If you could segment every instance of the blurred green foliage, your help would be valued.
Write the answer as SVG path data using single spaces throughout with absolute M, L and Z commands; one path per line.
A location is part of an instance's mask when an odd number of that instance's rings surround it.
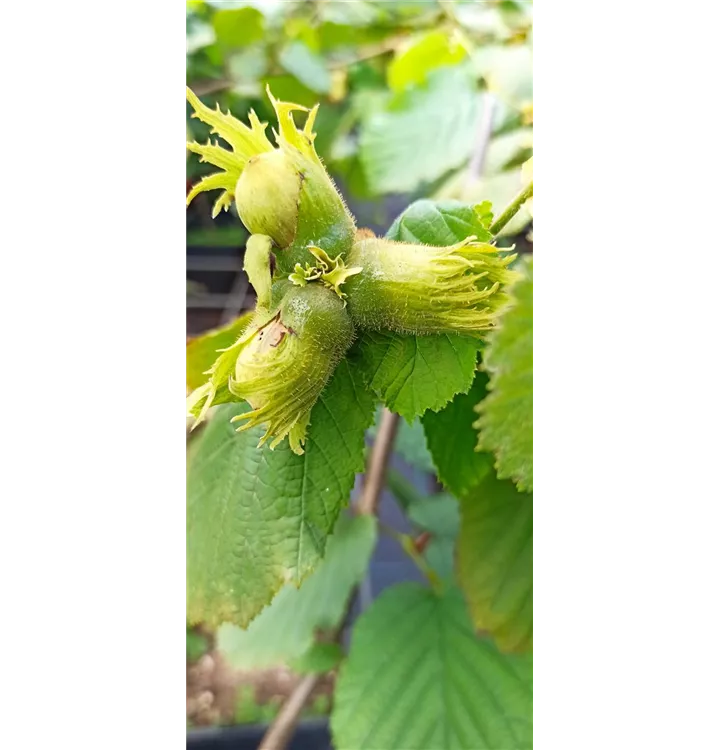
M 392 217 L 381 211 L 384 196 L 455 198 L 471 202 L 489 199 L 498 207 L 520 189 L 521 164 L 532 155 L 532 4 L 513 0 L 438 0 L 383 2 L 367 0 L 246 0 L 214 2 L 195 0 L 187 3 L 187 83 L 207 105 L 220 107 L 243 119 L 252 107 L 263 121 L 273 122 L 273 114 L 264 90 L 268 84 L 276 97 L 308 106 L 320 102 L 316 147 L 360 221 L 384 227 Z M 212 169 L 192 154 L 188 159 L 188 179 L 193 181 Z M 188 137 L 206 143 L 208 127 L 188 116 Z M 512 222 L 506 234 L 521 232 L 531 220 L 525 209 Z M 491 124 L 489 148 L 480 148 L 488 120 Z M 209 214 L 200 200 L 192 210 Z
M 208 640 L 204 635 L 193 628 L 187 623 L 186 643 L 187 655 L 186 657 L 188 662 L 194 662 L 200 659 L 203 655 L 209 651 L 209 644 Z
M 271 723 L 277 715 L 281 707 L 282 699 L 278 696 L 271 699 L 264 703 L 259 703 L 253 687 L 249 685 L 244 685 L 238 689 L 235 706 L 234 721 L 235 725 Z M 307 703 L 301 714 L 304 718 L 321 717 L 328 715 L 330 707 L 329 697 L 325 694 L 319 694 Z

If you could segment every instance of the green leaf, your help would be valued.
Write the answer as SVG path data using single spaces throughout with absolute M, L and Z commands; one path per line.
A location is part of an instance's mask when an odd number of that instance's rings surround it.
M 208 379 L 207 372 L 219 355 L 218 350 L 231 346 L 244 331 L 252 318 L 253 313 L 246 313 L 222 327 L 211 330 L 191 339 L 187 344 L 186 351 L 186 369 L 187 387 L 192 390 L 204 384 Z
M 532 648 L 533 613 L 532 608 L 533 584 L 532 558 L 533 506 L 532 495 L 519 492 L 511 481 L 497 479 L 493 469 L 472 493 L 463 498 L 460 503 L 461 523 L 457 546 L 457 578 L 464 591 L 472 618 L 477 628 L 490 632 L 503 651 L 518 651 Z
M 456 393 L 468 391 L 473 380 L 476 365 L 477 353 L 481 344 L 478 340 L 453 335 L 411 336 L 371 331 L 364 331 L 350 353 L 353 362 L 362 374 L 368 386 L 390 409 L 410 421 L 421 415 L 428 409 L 442 409 Z
M 359 619 L 355 625 L 350 652 L 339 672 L 330 724 L 336 750 L 376 750 L 380 748 L 466 750 L 520 750 L 532 747 L 532 657 L 528 655 L 503 655 L 490 641 L 476 639 L 461 593 L 452 587 L 443 596 L 412 582 L 387 589 Z
M 286 442 L 272 451 L 266 446 L 258 450 L 257 443 L 264 431 L 261 426 L 237 434 L 228 420 L 249 408 L 245 403 L 220 407 L 201 436 L 189 470 L 187 494 L 187 589 L 188 619 L 216 625 L 230 621 L 245 627 L 271 600 L 285 582 L 298 586 L 323 557 L 326 541 L 364 463 L 365 431 L 372 421 L 375 403 L 343 360 L 312 410 L 305 455 L 294 455 Z
M 236 48 L 245 46 L 262 40 L 264 35 L 264 16 L 259 10 L 249 7 L 219 10 L 213 16 L 212 21 L 217 41 L 223 46 Z
M 466 56 L 466 50 L 451 39 L 445 31 L 431 31 L 413 40 L 410 44 L 396 55 L 387 67 L 387 83 L 394 91 L 401 91 L 413 85 L 425 83 L 429 72 L 440 67 L 455 65 L 463 60 Z
M 293 75 L 303 84 L 316 93 L 327 94 L 331 91 L 331 75 L 323 59 L 318 55 L 314 53 L 303 43 L 298 41 L 290 44 L 283 50 L 279 58 L 279 62 L 285 70 Z
M 288 664 L 296 660 L 308 670 L 313 658 L 306 654 L 312 650 L 317 630 L 330 630 L 339 625 L 352 589 L 364 577 L 376 540 L 376 520 L 369 516 L 352 517 L 341 516 L 327 544 L 325 557 L 309 575 L 298 590 L 293 584 L 286 584 L 272 601 L 244 631 L 231 623 L 222 625 L 217 632 L 217 647 L 233 667 L 240 669 L 255 669 Z
M 481 106 L 481 99 L 474 81 L 463 67 L 436 70 L 430 75 L 425 88 L 417 88 L 400 96 L 382 111 L 370 113 L 365 119 L 360 137 L 360 154 L 369 186 L 374 194 L 412 192 L 423 183 L 435 180 L 467 160 L 474 145 Z
M 471 235 L 475 235 L 480 242 L 491 242 L 494 238 L 486 226 L 491 223 L 490 207 L 469 204 L 454 200 L 437 201 L 419 200 L 410 205 L 394 222 L 387 233 L 388 238 L 401 242 L 439 246 L 453 245 Z
M 333 670 L 341 661 L 344 657 L 344 652 L 340 645 L 333 643 L 314 643 L 307 651 L 298 658 L 291 661 L 289 666 L 292 671 L 300 674 L 317 673 L 323 673 Z
M 493 454 L 476 452 L 476 432 L 474 425 L 476 418 L 474 407 L 486 394 L 487 374 L 478 371 L 470 391 L 466 394 L 459 394 L 441 411 L 427 411 L 422 418 L 428 446 L 437 470 L 437 476 L 444 486 L 458 497 L 462 497 L 482 480 L 486 473 L 491 470 L 493 462 Z
M 533 345 L 532 341 L 533 317 L 533 294 L 532 257 L 527 257 L 519 267 L 523 275 L 514 285 L 510 293 L 514 301 L 505 308 L 495 329 L 491 332 L 483 355 L 485 368 L 489 373 L 488 396 L 478 404 L 479 419 L 475 423 L 479 430 L 479 449 L 493 452 L 496 457 L 496 468 L 499 479 L 511 478 L 522 491 L 533 491 Z

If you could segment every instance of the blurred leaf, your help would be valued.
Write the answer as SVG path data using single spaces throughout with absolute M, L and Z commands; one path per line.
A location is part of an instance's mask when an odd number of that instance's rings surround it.
M 406 512 L 412 503 L 419 501 L 424 497 L 423 493 L 418 490 L 413 483 L 397 470 L 390 467 L 387 471 L 386 478 L 386 485 L 402 509 Z
M 367 88 L 360 88 L 353 94 L 350 105 L 357 120 L 371 118 L 376 115 L 380 115 L 389 105 L 392 99 L 392 95 L 388 91 L 371 86 Z M 352 83 L 355 87 L 358 84 Z
M 218 43 L 226 47 L 242 47 L 262 40 L 264 35 L 264 15 L 258 10 L 250 6 L 237 9 L 226 9 L 218 10 L 212 18 L 212 22 Z
M 187 247 L 224 247 L 235 248 L 242 247 L 248 238 L 248 234 L 244 228 L 238 223 L 234 223 L 224 226 L 217 226 L 212 228 L 188 230 L 186 234 L 186 243 Z
M 290 661 L 289 666 L 292 671 L 300 674 L 317 673 L 323 673 L 331 671 L 341 662 L 344 657 L 344 652 L 340 645 L 333 643 L 328 643 L 314 642 L 310 648 L 299 657 Z
M 340 162 L 350 159 L 356 155 L 358 148 L 358 144 L 356 138 L 349 134 L 342 134 L 333 141 L 329 155 L 332 161 Z
M 265 0 L 205 0 L 206 5 L 218 9 L 238 9 L 246 7 L 253 7 L 260 6 L 267 1 Z
M 413 749 L 428 748 L 486 750 L 520 750 L 532 747 L 532 657 L 528 655 L 504 655 L 489 641 L 476 638 L 461 593 L 451 586 L 445 593 L 435 592 L 414 583 L 403 583 L 385 590 L 360 617 L 354 627 L 349 655 L 339 670 L 330 722 L 334 745 L 341 750 Z
M 318 655 L 308 655 L 314 648 L 316 630 L 329 630 L 339 625 L 352 590 L 364 577 L 376 540 L 376 519 L 370 516 L 351 517 L 343 515 L 337 522 L 334 532 L 327 542 L 326 555 L 298 590 L 292 583 L 285 584 L 268 607 L 245 630 L 227 623 L 220 627 L 217 634 L 217 647 L 233 667 L 241 669 L 253 669 L 292 663 L 305 657 L 303 668 L 312 672 L 311 664 Z
M 480 179 L 475 182 L 467 182 L 465 174 L 461 173 L 446 182 L 436 192 L 433 197 L 438 201 L 457 198 L 474 203 L 490 201 L 497 216 L 504 209 L 522 189 L 521 167 L 507 171 L 502 172 Z M 520 233 L 531 222 L 531 216 L 525 203 L 499 234 L 500 237 L 506 237 Z
M 293 75 L 307 87 L 317 93 L 327 94 L 331 91 L 332 81 L 330 73 L 323 59 L 318 55 L 312 52 L 304 43 L 297 41 L 284 48 L 279 57 L 279 61 L 283 68 Z
M 526 105 L 532 103 L 533 97 L 533 73 L 532 50 L 527 44 L 519 45 L 491 45 L 479 47 L 472 61 L 477 74 L 484 78 L 487 84 L 488 90 L 495 94 L 498 98 L 513 108 L 520 110 Z
M 394 451 L 398 454 L 411 466 L 421 471 L 429 473 L 434 471 L 432 458 L 429 452 L 423 426 L 419 420 L 410 423 L 401 417 L 394 442 Z M 368 435 L 373 438 L 376 436 L 378 419 L 382 412 L 381 405 L 377 410 L 377 414 L 374 425 L 368 431 Z
M 330 160 L 330 152 L 338 131 L 341 125 L 345 112 L 341 104 L 329 101 L 321 104 L 319 108 L 317 118 L 315 122 L 314 129 L 316 136 L 314 143 L 317 153 L 321 155 L 322 159 L 326 161 Z
M 347 74 L 345 70 L 332 70 L 330 74 L 331 80 L 331 87 L 329 93 L 329 99 L 334 102 L 342 101 L 347 96 Z
M 320 42 L 318 30 L 315 21 L 305 17 L 292 16 L 286 18 L 284 29 L 284 33 L 287 40 L 292 41 L 298 41 L 304 44 L 311 52 L 315 53 L 319 51 L 320 47 Z
M 442 493 L 425 497 L 412 501 L 408 508 L 407 514 L 411 521 L 431 533 L 431 538 L 425 550 L 424 554 L 427 564 L 443 579 L 453 579 L 455 542 L 459 529 L 459 504 L 455 497 L 447 493 Z
M 428 496 L 412 501 L 408 508 L 408 515 L 411 520 L 422 528 L 438 536 L 456 537 L 459 530 L 459 510 L 458 501 L 450 493 L 442 493 Z
M 455 537 L 443 536 L 432 536 L 429 541 L 424 553 L 424 556 L 427 564 L 442 580 L 454 582 L 454 574 Z
M 255 688 L 251 685 L 246 684 L 238 686 L 235 701 L 235 709 L 233 719 L 235 725 L 255 725 L 272 721 L 279 711 L 279 705 L 276 697 L 272 698 L 265 703 L 259 703 L 257 699 Z
M 347 191 L 354 199 L 365 200 L 371 199 L 372 195 L 368 187 L 362 164 L 358 156 L 349 156 L 338 160 L 332 160 L 332 169 L 336 176 L 341 178 Z M 384 223 L 377 220 L 373 223 Z
M 494 97 L 494 112 L 492 134 L 493 138 L 521 127 L 525 126 L 525 122 L 523 121 L 521 112 L 503 102 L 501 99 Z
M 371 26 L 362 27 L 329 21 L 321 24 L 316 31 L 321 50 L 332 52 L 332 59 L 339 61 L 343 59 L 349 62 L 364 54 L 369 45 L 377 44 L 397 32 L 390 26 L 383 27 Z
M 485 175 L 489 176 L 503 170 L 512 165 L 519 166 L 528 158 L 523 154 L 530 153 L 533 147 L 533 129 L 524 127 L 510 131 L 492 138 L 487 150 L 485 166 Z
M 454 13 L 462 27 L 470 30 L 477 36 L 502 40 L 510 38 L 514 30 L 509 26 L 495 3 L 477 2 L 473 0 L 465 0 L 461 2 L 453 2 Z M 483 44 L 478 47 L 480 51 Z
M 218 350 L 231 346 L 244 331 L 254 314 L 250 312 L 239 317 L 224 326 L 206 332 L 188 342 L 186 350 L 186 378 L 187 386 L 191 391 L 204 384 L 208 378 L 206 371 L 212 366 L 219 355 Z
M 226 62 L 226 68 L 228 76 L 235 85 L 236 89 L 245 96 L 254 96 L 260 98 L 265 95 L 261 84 L 261 79 L 268 71 L 268 57 L 264 46 L 254 45 L 228 55 Z
M 395 14 L 401 16 L 409 16 L 418 13 L 423 13 L 429 10 L 439 10 L 439 5 L 438 0 L 372 0 L 374 4 L 384 8 L 389 8 Z
M 480 449 L 493 452 L 496 458 L 496 468 L 499 479 L 512 479 L 520 490 L 531 492 L 533 487 L 533 257 L 527 256 L 518 268 L 523 274 L 510 290 L 512 301 L 502 312 L 496 328 L 490 332 L 483 355 L 484 368 L 489 372 L 488 395 L 477 405 Z
M 533 101 L 533 72 L 532 51 L 528 46 L 521 45 L 503 47 L 503 53 L 488 73 L 486 79 L 489 90 L 517 109 L 521 109 Z
M 533 502 L 532 495 L 519 492 L 513 482 L 498 480 L 493 468 L 473 491 L 461 500 L 461 524 L 458 541 L 457 578 L 466 596 L 472 618 L 477 628 L 490 632 L 500 648 L 505 651 L 520 651 L 531 649 L 533 636 L 533 571 L 532 566 L 533 544 Z
M 533 9 L 531 3 L 520 0 L 501 0 L 498 4 L 498 9 L 504 23 L 511 28 L 517 30 L 521 29 L 528 30 L 531 28 L 533 17 Z
M 377 194 L 395 192 L 411 192 L 424 182 L 435 180 L 467 160 L 474 144 L 481 106 L 480 96 L 473 81 L 464 67 L 434 70 L 429 77 L 427 87 L 414 89 L 403 94 L 385 110 L 372 113 L 364 120 L 360 138 L 360 154 L 370 187 Z
M 349 3 L 344 0 L 327 0 L 319 6 L 322 19 L 326 22 L 330 22 L 341 25 L 357 27 L 368 26 L 375 22 L 381 14 L 381 10 L 371 3 L 364 0 L 353 0 Z
M 209 644 L 207 638 L 203 635 L 195 631 L 188 625 L 186 635 L 186 657 L 187 661 L 194 662 L 200 659 L 209 649 Z
M 192 23 L 188 25 L 186 40 L 186 53 L 190 55 L 215 42 L 215 32 L 212 26 L 194 18 Z
M 189 622 L 202 621 L 214 626 L 229 621 L 245 627 L 269 604 L 278 590 L 288 582 L 298 587 L 323 558 L 326 544 L 342 508 L 346 506 L 356 475 L 364 468 L 365 432 L 374 417 L 375 399 L 366 392 L 346 361 L 341 362 L 312 410 L 305 452 L 301 457 L 293 453 L 286 441 L 273 450 L 256 446 L 265 429 L 259 426 L 237 434 L 230 418 L 250 409 L 246 403 L 220 406 L 201 435 L 189 471 L 187 487 L 187 605 Z
M 364 60 L 356 63 L 349 68 L 348 73 L 350 84 L 355 92 L 352 98 L 352 102 L 361 114 L 365 106 L 363 101 L 360 105 L 358 101 L 362 97 L 368 94 L 376 96 L 380 96 L 387 100 L 391 98 L 391 93 L 385 89 L 385 77 L 373 60 Z
M 281 101 L 292 102 L 303 106 L 310 107 L 314 106 L 317 102 L 317 94 L 294 76 L 288 74 L 286 75 L 273 76 L 263 79 L 262 84 L 262 89 L 268 84 L 274 96 Z
M 485 397 L 488 377 L 484 372 L 478 371 L 470 391 L 465 394 L 459 394 L 441 411 L 427 411 L 422 418 L 428 445 L 437 470 L 438 477 L 444 486 L 458 497 L 462 497 L 482 481 L 487 472 L 492 470 L 494 459 L 493 454 L 476 452 L 477 439 L 474 424 L 476 420 L 475 405 Z
M 429 72 L 437 68 L 454 65 L 462 61 L 466 56 L 466 50 L 442 31 L 432 31 L 411 41 L 402 51 L 398 52 L 388 66 L 387 71 L 387 80 L 389 87 L 396 91 L 401 91 L 413 85 L 425 83 Z
M 394 447 L 396 452 L 404 458 L 409 464 L 418 469 L 428 473 L 434 471 L 431 455 L 428 450 L 423 427 L 419 419 L 411 423 L 402 418 L 399 425 Z

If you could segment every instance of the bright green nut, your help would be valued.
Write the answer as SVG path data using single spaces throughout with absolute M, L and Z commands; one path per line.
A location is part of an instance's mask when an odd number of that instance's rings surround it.
M 291 286 L 286 289 L 278 310 L 269 321 L 255 329 L 239 348 L 228 386 L 231 393 L 249 403 L 253 411 L 236 416 L 232 421 L 244 421 L 239 430 L 245 430 L 259 424 L 266 425 L 266 432 L 259 445 L 273 438 L 269 448 L 274 448 L 288 435 L 292 451 L 302 454 L 311 410 L 338 363 L 344 356 L 354 337 L 353 326 L 341 300 L 330 289 L 313 284 L 304 287 Z
M 251 325 L 233 345 L 220 353 L 208 375 L 208 382 L 193 392 L 188 399 L 188 410 L 200 423 L 219 394 L 228 391 L 234 401 L 246 400 L 253 409 L 233 419 L 245 422 L 237 430 L 244 430 L 262 424 L 267 431 L 260 441 L 260 447 L 271 438 L 270 448 L 274 448 L 288 435 L 292 451 L 302 454 L 312 407 L 354 338 L 354 328 L 342 301 L 333 291 L 319 284 L 297 287 L 284 279 L 271 286 L 272 309 L 258 308 Z
M 516 256 L 504 254 L 491 245 L 474 241 L 476 237 L 470 237 L 460 243 L 447 247 L 434 247 L 402 243 L 376 238 L 361 239 L 354 244 L 347 261 L 348 265 L 361 267 L 363 272 L 348 279 L 344 287 L 348 302 L 348 310 L 354 322 L 360 327 L 373 330 L 388 329 L 403 333 L 422 334 L 459 333 L 479 335 L 493 327 L 497 311 L 507 300 L 505 288 L 516 276 L 508 267 Z
M 236 185 L 235 196 L 238 213 L 243 223 L 252 234 L 268 235 L 278 248 L 285 248 L 292 244 L 297 233 L 299 196 L 301 185 L 300 174 L 293 162 L 284 151 L 277 149 L 270 152 L 257 155 L 250 159 L 241 174 Z
M 195 116 L 213 127 L 213 131 L 230 144 L 231 151 L 211 142 L 206 145 L 187 143 L 188 149 L 200 155 L 201 160 L 214 164 L 223 171 L 204 177 L 187 196 L 188 204 L 199 192 L 221 189 L 222 193 L 213 210 L 213 217 L 223 208 L 227 210 L 234 198 L 240 217 L 252 234 L 269 236 L 277 248 L 283 251 L 277 254 L 278 269 L 288 274 L 297 262 L 312 261 L 308 247 L 315 244 L 335 256 L 350 251 L 356 230 L 353 219 L 315 150 L 312 129 L 318 107 L 308 110 L 303 106 L 277 101 L 268 90 L 268 94 L 277 115 L 279 129 L 275 134 L 277 146 L 273 146 L 265 134 L 266 124 L 260 123 L 253 111 L 249 115 L 250 127 L 230 115 L 209 109 L 187 88 L 187 97 L 195 111 Z M 308 112 L 303 129 L 295 125 L 292 114 L 296 111 Z

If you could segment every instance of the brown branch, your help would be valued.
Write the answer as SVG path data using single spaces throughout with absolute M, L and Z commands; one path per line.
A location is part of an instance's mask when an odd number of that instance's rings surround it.
M 365 48 L 360 54 L 348 59 L 340 59 L 329 61 L 326 66 L 331 70 L 344 68 L 382 55 L 396 50 L 401 44 L 405 40 L 404 36 L 395 37 Z
M 361 496 L 356 506 L 357 515 L 375 515 L 393 445 L 398 425 L 398 415 L 384 408 L 377 434 L 371 453 Z M 284 704 L 264 736 L 258 750 L 284 750 L 294 732 L 302 711 L 321 675 L 311 674 L 304 677 Z M 352 602 L 356 592 L 356 587 L 349 600 L 342 622 L 333 635 L 335 641 L 339 641 L 347 621 Z
M 375 514 L 380 495 L 384 485 L 386 470 L 391 453 L 398 425 L 399 416 L 384 408 L 373 448 L 369 460 L 369 464 L 364 483 L 362 494 L 356 506 L 356 512 L 360 515 L 370 515 Z
M 321 677 L 321 673 L 306 674 L 283 705 L 264 736 L 257 750 L 283 750 L 293 734 L 304 706 Z
M 208 80 L 194 82 L 191 88 L 197 96 L 203 96 L 219 92 L 230 88 L 234 85 L 232 81 L 226 80 Z

